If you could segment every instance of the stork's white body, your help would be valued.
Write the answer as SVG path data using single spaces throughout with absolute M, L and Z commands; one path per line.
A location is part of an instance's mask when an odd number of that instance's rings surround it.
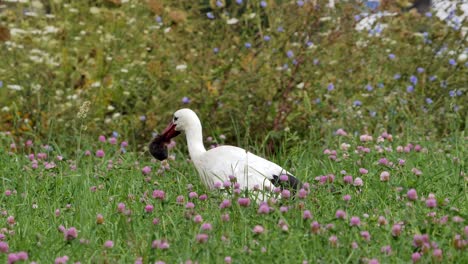
M 229 176 L 234 176 L 241 189 L 250 189 L 273 190 L 274 187 L 272 183 L 273 175 L 278 175 L 287 174 L 286 170 L 276 164 L 240 148 L 232 146 L 220 146 L 207 151 L 200 155 L 190 156 L 204 184 L 209 188 L 213 188 L 216 182 L 222 183 L 229 180 Z
M 199 118 L 191 109 L 182 109 L 177 111 L 174 115 L 173 123 L 176 131 L 185 131 L 190 157 L 198 172 L 203 183 L 210 189 L 214 188 L 217 182 L 222 184 L 229 180 L 229 176 L 234 176 L 241 189 L 247 189 L 251 190 L 256 189 L 268 191 L 274 188 L 272 181 L 275 175 L 290 174 L 284 169 L 278 165 L 240 148 L 232 146 L 220 146 L 207 151 L 203 145 L 202 128 Z

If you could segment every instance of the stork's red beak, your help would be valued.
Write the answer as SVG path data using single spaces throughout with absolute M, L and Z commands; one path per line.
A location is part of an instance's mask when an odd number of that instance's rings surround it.
M 164 130 L 161 134 L 162 137 L 164 137 L 164 141 L 166 142 L 170 142 L 170 139 L 175 137 L 181 133 L 182 132 L 178 131 L 175 130 L 176 126 L 177 125 L 172 122 L 170 122 L 170 124 Z

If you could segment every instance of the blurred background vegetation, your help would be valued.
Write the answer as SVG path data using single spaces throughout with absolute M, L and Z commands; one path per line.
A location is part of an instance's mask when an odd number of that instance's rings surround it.
M 358 1 L 338 1 L 333 9 L 328 6 L 328 0 L 306 1 L 240 1 L 102 0 L 76 1 L 53 0 L 49 1 L 0 1 L 0 131 L 8 131 L 22 140 L 65 136 L 59 140 L 72 142 L 77 132 L 94 136 L 117 132 L 125 135 L 136 146 L 148 143 L 153 131 L 161 131 L 169 121 L 173 112 L 179 108 L 188 107 L 196 111 L 202 120 L 206 136 L 226 135 L 228 143 L 240 143 L 242 137 L 250 138 L 255 144 L 272 147 L 287 137 L 289 144 L 321 138 L 341 127 L 352 133 L 382 131 L 395 134 L 406 132 L 410 135 L 441 137 L 465 130 L 468 75 L 466 37 L 459 28 L 428 14 L 401 11 L 401 2 L 385 1 L 375 10 Z M 383 17 L 369 29 L 357 31 L 356 26 L 371 13 L 384 11 L 396 12 L 393 16 Z

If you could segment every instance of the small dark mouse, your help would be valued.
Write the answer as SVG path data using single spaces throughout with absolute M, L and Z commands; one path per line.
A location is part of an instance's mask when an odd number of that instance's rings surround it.
M 175 130 L 175 125 L 171 123 L 161 134 L 155 137 L 152 141 L 149 146 L 149 150 L 152 156 L 161 161 L 167 159 L 168 155 L 168 151 L 167 146 L 171 141 L 171 137 L 172 138 L 180 134 L 180 132 Z

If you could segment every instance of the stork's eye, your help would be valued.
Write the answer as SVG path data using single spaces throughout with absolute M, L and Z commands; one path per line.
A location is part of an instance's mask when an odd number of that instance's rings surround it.
M 177 119 L 179 118 L 174 116 L 173 120 L 174 118 L 174 122 L 175 121 L 179 120 Z

